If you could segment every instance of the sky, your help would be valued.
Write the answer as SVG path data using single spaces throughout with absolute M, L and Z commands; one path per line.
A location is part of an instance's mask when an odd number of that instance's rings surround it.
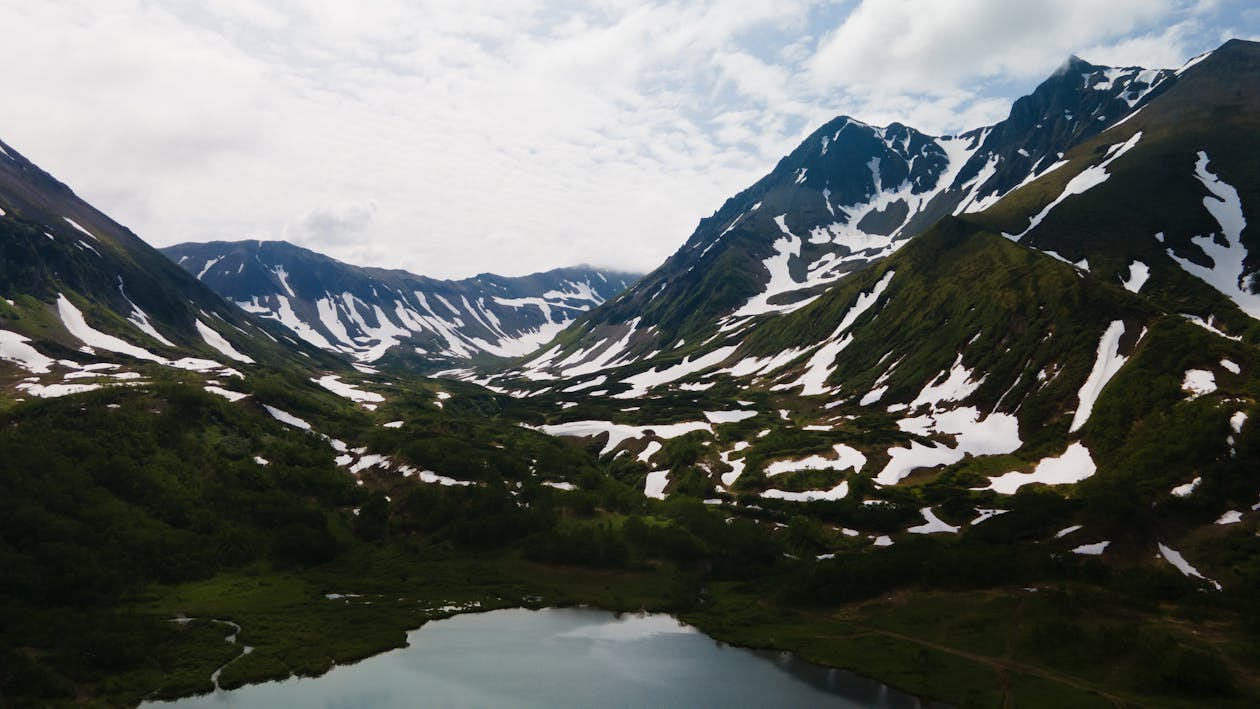
M 817 126 L 842 113 L 880 126 L 897 120 L 933 134 L 949 134 L 1004 119 L 1012 100 L 1034 88 L 1072 53 L 1098 64 L 1173 67 L 1231 37 L 1260 39 L 1260 9 L 1250 0 L 843 0 L 711 1 L 378 0 L 0 0 L 5 35 L 0 47 L 0 138 L 157 247 L 187 241 L 283 239 L 357 265 L 401 268 L 432 277 L 457 278 L 484 272 L 517 275 L 581 263 L 645 273 L 661 263 L 726 199 L 760 178 Z

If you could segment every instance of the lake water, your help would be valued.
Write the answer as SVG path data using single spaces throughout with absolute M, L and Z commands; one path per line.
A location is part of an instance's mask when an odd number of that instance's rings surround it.
M 317 678 L 295 678 L 148 706 L 188 708 L 213 707 L 296 707 L 408 709 L 415 707 L 796 707 L 921 707 L 920 700 L 844 671 L 816 666 L 782 653 L 758 652 L 722 644 L 664 614 L 616 614 L 586 608 L 535 610 L 515 609 L 463 615 L 429 623 L 408 634 L 409 647 L 387 652 L 353 665 L 341 666 Z

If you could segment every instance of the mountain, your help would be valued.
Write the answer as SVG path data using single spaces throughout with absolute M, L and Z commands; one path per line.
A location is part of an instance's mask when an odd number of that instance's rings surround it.
M 1260 381 L 1255 232 L 1246 226 L 1260 208 L 1256 96 L 1237 87 L 1260 85 L 1260 44 L 1234 41 L 1174 72 L 1099 68 L 1074 59 L 1014 106 L 1006 122 L 964 135 L 972 157 L 941 159 L 956 138 L 935 140 L 899 126 L 879 130 L 842 118 L 816 133 L 763 180 L 726 203 L 666 264 L 621 296 L 589 313 L 540 353 L 488 377 L 469 370 L 454 375 L 532 399 L 550 411 L 540 430 L 596 441 L 602 454 L 629 454 L 650 467 L 644 490 L 654 496 L 691 495 L 787 511 L 805 501 L 865 499 L 902 489 L 959 505 L 943 526 L 955 531 L 985 521 L 984 509 L 1005 513 L 985 530 L 1022 524 L 1018 489 L 1049 485 L 1060 496 L 1091 501 L 1077 520 L 1086 530 L 1053 545 L 1113 542 L 1116 555 L 1143 554 L 1258 504 L 1260 482 L 1243 474 L 1242 440 L 1254 441 Z M 671 440 L 698 430 L 715 430 L 716 438 L 687 457 L 669 454 Z M 1107 519 L 1104 501 L 1123 498 L 1140 507 L 1138 527 Z M 921 231 L 914 219 L 940 214 Z M 894 216 L 877 229 L 870 215 Z M 1212 556 L 1208 542 L 1190 556 Z M 899 530 L 915 533 L 913 516 Z
M 945 215 L 979 212 L 1024 183 L 1058 168 L 1065 151 L 1132 115 L 1174 83 L 1173 71 L 1100 67 L 1073 57 L 1031 94 L 1016 101 L 1007 119 L 995 125 L 945 137 L 934 137 L 898 123 L 879 128 L 842 115 L 817 130 L 761 180 L 729 200 L 697 229 L 670 259 L 621 296 L 579 321 L 577 328 L 558 340 L 561 354 L 587 353 L 570 365 L 617 357 L 637 358 L 651 352 L 711 337 L 720 327 L 736 328 L 766 313 L 788 314 L 853 272 L 891 254 Z M 614 354 L 600 345 L 623 342 L 623 350 Z
M 81 199 L 10 146 L 0 142 L 0 334 L 0 369 L 21 373 L 20 390 L 40 396 L 94 388 L 98 378 L 132 376 L 115 370 L 122 364 L 208 373 L 229 372 L 255 365 L 294 365 L 340 369 L 347 367 L 339 358 L 289 339 L 285 330 L 262 323 L 218 297 L 128 230 Z
M 418 359 L 448 363 L 480 356 L 516 357 L 528 353 L 554 337 L 580 314 L 616 295 L 638 279 L 637 275 L 583 267 L 559 269 L 511 279 L 487 273 L 459 281 L 436 280 L 402 271 L 352 266 L 285 242 L 244 241 L 182 244 L 163 248 L 162 252 L 219 294 L 252 313 L 280 322 L 302 339 L 326 350 L 348 354 L 361 362 L 397 362 Z

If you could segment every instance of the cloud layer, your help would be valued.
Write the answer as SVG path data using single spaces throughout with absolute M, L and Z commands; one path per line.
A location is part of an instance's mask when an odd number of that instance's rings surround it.
M 681 244 L 699 219 L 765 172 L 815 126 L 841 112 L 880 124 L 896 120 L 941 133 L 999 120 L 1013 97 L 1028 90 L 1072 52 L 1097 62 L 1168 66 L 1220 43 L 1225 35 L 1256 35 L 1260 20 L 1244 1 L 1046 0 L 1039 2 L 901 0 L 741 2 L 568 2 L 466 0 L 460 3 L 218 0 L 214 3 L 81 0 L 41 3 L 0 1 L 8 28 L 0 59 L 14 70 L 1 79 L 0 136 L 158 246 L 188 240 L 284 238 L 353 263 L 402 268 L 443 278 L 487 271 L 516 274 L 581 262 L 648 271 Z

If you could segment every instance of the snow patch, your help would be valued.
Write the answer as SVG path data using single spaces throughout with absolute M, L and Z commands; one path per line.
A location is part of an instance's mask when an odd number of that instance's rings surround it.
M 45 374 L 50 372 L 55 360 L 42 354 L 29 344 L 30 339 L 17 333 L 5 330 L 0 330 L 0 359 L 14 363 L 23 369 L 33 374 Z
M 263 405 L 264 409 L 275 419 L 287 425 L 306 430 L 312 430 L 311 424 L 306 421 L 280 409 L 267 405 Z
M 935 442 L 930 446 L 915 441 L 907 448 L 892 448 L 888 450 L 889 462 L 874 480 L 881 485 L 895 485 L 916 469 L 956 463 L 968 455 L 998 455 L 1012 453 L 1022 445 L 1018 429 L 1018 419 L 1010 414 L 994 413 L 983 419 L 976 407 L 965 407 L 903 420 L 898 423 L 901 429 L 925 436 L 933 433 L 956 436 L 955 447 Z
M 1245 263 L 1248 253 L 1241 240 L 1241 233 L 1247 226 L 1238 191 L 1208 170 L 1209 158 L 1205 152 L 1199 151 L 1195 175 L 1211 194 L 1203 199 L 1204 206 L 1218 223 L 1227 243 L 1222 246 L 1213 235 L 1195 237 L 1191 239 L 1214 264 L 1211 268 L 1204 267 L 1176 255 L 1172 249 L 1167 250 L 1168 255 L 1190 274 L 1199 278 L 1231 299 L 1251 317 L 1260 319 L 1260 295 L 1253 292 L 1253 279 L 1246 274 Z
M 198 319 L 194 319 L 194 323 L 203 340 L 211 347 L 229 358 L 244 363 L 254 363 L 253 359 L 239 352 L 219 333 Z
M 934 513 L 931 507 L 926 507 L 919 509 L 926 521 L 925 524 L 909 528 L 907 532 L 914 534 L 957 533 L 960 528 L 956 526 L 949 525 L 938 518 Z
M 385 398 L 378 393 L 361 390 L 349 383 L 340 381 L 340 376 L 330 374 L 318 379 L 311 380 L 331 392 L 355 402 L 362 403 L 366 402 L 377 403 L 384 402 Z
M 1027 228 L 1017 235 L 1003 234 L 1008 238 L 1017 242 L 1038 226 L 1052 210 L 1070 196 L 1082 194 L 1093 188 L 1106 182 L 1110 175 L 1106 169 L 1110 164 L 1133 148 L 1141 138 L 1142 132 L 1138 131 L 1125 142 L 1111 146 L 1104 161 L 1097 165 L 1088 167 L 1069 180 L 1060 195 L 1031 219 Z
M 1190 395 L 1189 399 L 1193 399 L 1203 395 L 1211 393 L 1217 390 L 1214 373 L 1207 370 L 1191 369 L 1186 371 L 1183 379 L 1182 390 Z
M 1220 584 L 1204 576 L 1188 562 L 1184 558 L 1179 552 L 1169 547 L 1162 543 L 1158 543 L 1158 547 L 1161 556 L 1181 572 L 1185 576 L 1199 579 L 1207 582 L 1214 586 L 1219 592 L 1222 588 Z
M 1060 456 L 1043 458 L 1030 473 L 1012 472 L 996 477 L 991 477 L 989 488 L 1000 494 L 1013 494 L 1021 487 L 1028 484 L 1037 483 L 1052 485 L 1075 483 L 1090 477 L 1098 470 L 1087 448 L 1080 442 L 1073 442 Z
M 1134 260 L 1129 267 L 1129 278 L 1121 280 L 1123 287 L 1133 293 L 1138 293 L 1150 277 L 1150 270 L 1148 266 L 1140 261 Z
M 1098 347 L 1095 364 L 1078 393 L 1079 403 L 1068 432 L 1076 432 L 1086 423 L 1103 388 L 1127 361 L 1127 357 L 1119 355 L 1119 342 L 1125 331 L 1124 322 L 1120 320 L 1111 322 L 1103 334 Z

